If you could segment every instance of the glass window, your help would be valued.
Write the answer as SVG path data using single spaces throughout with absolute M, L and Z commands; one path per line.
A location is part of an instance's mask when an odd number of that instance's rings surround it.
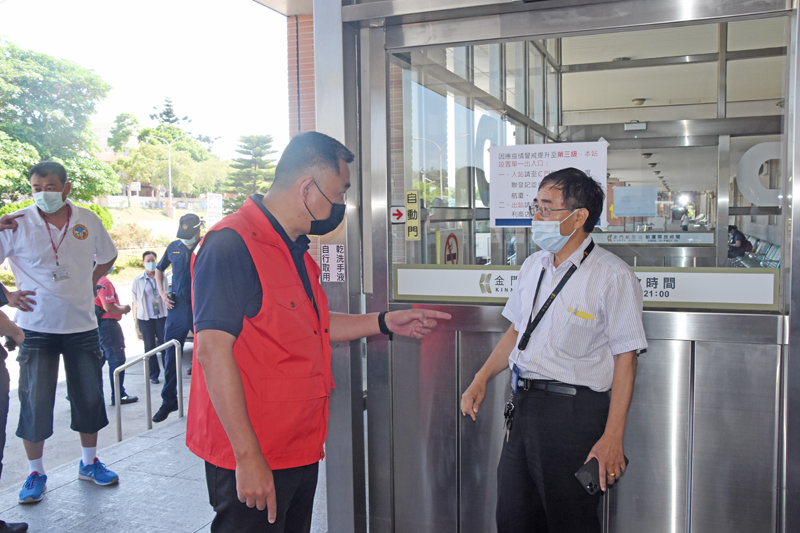
M 547 114 L 547 129 L 554 133 L 558 134 L 558 127 L 560 123 L 559 110 L 559 75 L 555 68 L 548 63 L 546 69 L 547 69 L 546 84 Z
M 505 82 L 506 104 L 510 107 L 524 113 L 526 112 L 525 105 L 525 42 L 517 42 L 504 44 L 505 54 Z
M 530 109 L 528 115 L 538 124 L 544 127 L 544 90 L 545 86 L 544 67 L 544 60 L 540 51 L 532 44 L 529 45 L 529 57 L 528 66 L 529 70 L 528 79 Z

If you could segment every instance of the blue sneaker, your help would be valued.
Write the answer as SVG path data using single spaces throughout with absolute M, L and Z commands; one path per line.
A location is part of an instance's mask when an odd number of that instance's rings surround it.
M 27 478 L 19 495 L 19 504 L 37 503 L 43 499 L 43 494 L 46 488 L 47 476 L 34 471 Z
M 119 481 L 118 475 L 112 471 L 106 468 L 104 464 L 95 457 L 94 463 L 88 466 L 84 466 L 83 461 L 80 461 L 79 470 L 79 479 L 93 481 L 97 484 L 102 486 L 111 485 Z

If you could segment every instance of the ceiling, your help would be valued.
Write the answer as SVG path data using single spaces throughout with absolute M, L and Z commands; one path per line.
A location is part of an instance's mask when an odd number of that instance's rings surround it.
M 285 16 L 304 15 L 312 13 L 312 0 L 253 0 Z

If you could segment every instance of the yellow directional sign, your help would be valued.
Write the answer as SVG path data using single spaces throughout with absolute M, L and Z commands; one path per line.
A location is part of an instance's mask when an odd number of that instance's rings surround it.
M 410 189 L 405 191 L 405 202 L 406 212 L 405 231 L 406 241 L 412 241 L 420 240 L 421 235 L 420 214 L 419 190 Z

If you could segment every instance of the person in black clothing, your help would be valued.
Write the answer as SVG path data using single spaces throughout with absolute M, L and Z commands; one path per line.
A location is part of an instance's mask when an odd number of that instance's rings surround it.
M 729 233 L 728 248 L 728 258 L 742 257 L 745 253 L 744 245 L 745 237 L 743 233 L 738 230 L 737 226 L 733 225 L 729 225 L 728 228 Z

